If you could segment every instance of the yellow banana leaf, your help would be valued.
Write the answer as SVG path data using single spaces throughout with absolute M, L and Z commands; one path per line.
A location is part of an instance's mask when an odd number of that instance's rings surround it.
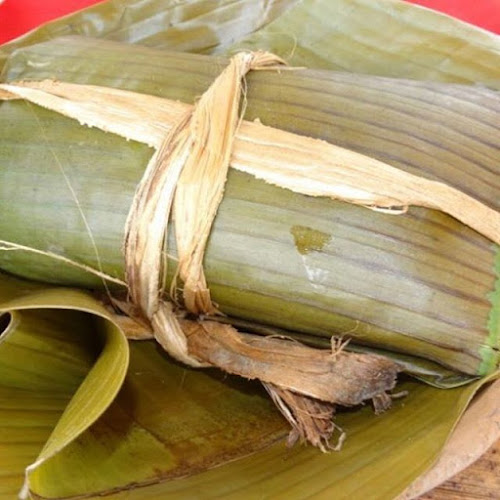
M 392 498 L 431 464 L 476 390 L 485 383 L 484 379 L 460 388 L 444 391 L 406 379 L 399 388 L 410 391 L 408 397 L 397 401 L 391 412 L 375 417 L 370 407 L 340 413 L 336 423 L 348 431 L 348 439 L 340 453 L 322 454 L 310 447 L 286 448 L 283 440 L 288 428 L 258 387 L 232 378 L 228 380 L 217 373 L 188 369 L 173 362 L 150 341 L 132 343 L 130 364 L 127 371 L 128 350 L 124 335 L 112 323 L 107 312 L 86 293 L 67 289 L 45 289 L 42 285 L 20 294 L 25 284 L 3 276 L 1 282 L 2 310 L 8 310 L 12 316 L 0 343 L 0 364 L 4 370 L 7 363 L 25 366 L 29 354 L 29 366 L 46 374 L 44 381 L 35 382 L 6 377 L 0 388 L 0 445 L 7 459 L 1 473 L 4 498 L 13 497 L 23 478 L 24 467 L 30 463 L 28 474 L 31 491 L 35 496 L 52 499 L 113 493 L 114 498 L 186 498 L 201 492 L 202 498 L 255 498 L 261 496 L 303 498 L 313 496 Z M 90 371 L 68 404 L 70 395 L 93 362 Z M 61 364 L 66 364 L 65 376 L 60 377 Z M 46 440 L 46 444 L 37 457 L 36 451 Z

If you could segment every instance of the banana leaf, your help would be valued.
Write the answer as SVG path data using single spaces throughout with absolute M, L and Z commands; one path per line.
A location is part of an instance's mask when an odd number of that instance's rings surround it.
M 398 444 L 393 447 L 398 458 L 393 461 L 384 462 L 385 454 L 379 459 L 381 469 L 377 469 L 376 476 L 365 468 L 367 474 L 353 478 L 352 471 L 360 469 L 360 453 L 352 457 L 354 461 L 345 463 L 338 456 L 338 464 L 320 462 L 326 458 L 320 458 L 310 451 L 298 450 L 308 456 L 297 455 L 298 459 L 290 473 L 285 473 L 286 463 L 265 460 L 266 452 L 222 468 L 196 476 L 191 479 L 173 482 L 136 491 L 138 498 L 165 498 L 168 491 L 178 496 L 181 492 L 188 496 L 199 495 L 200 490 L 209 497 L 252 495 L 268 494 L 272 491 L 299 498 L 312 495 L 321 496 L 335 495 L 341 497 L 347 494 L 376 498 L 375 490 L 381 486 L 379 498 L 387 498 L 393 496 L 432 463 L 441 448 L 456 420 L 476 387 L 471 385 L 464 388 L 445 392 L 419 385 L 411 386 L 412 391 L 429 391 L 429 399 L 424 411 L 419 415 L 417 406 L 411 410 L 420 416 L 419 422 L 425 422 L 425 429 L 418 431 L 417 422 L 409 422 L 406 426 L 402 421 L 386 421 L 388 430 L 395 427 L 405 427 L 400 437 L 395 436 Z M 400 6 L 391 11 L 391 24 L 400 35 L 404 30 L 407 49 L 401 58 L 395 49 L 386 59 L 377 56 L 380 51 L 376 50 L 377 57 L 362 44 L 355 43 L 357 32 L 366 31 L 371 37 L 366 45 L 376 49 L 379 45 L 387 48 L 395 41 L 390 39 L 387 43 L 382 43 L 380 30 L 376 31 L 371 29 L 372 21 L 371 16 L 359 17 L 357 26 L 352 27 L 345 48 L 352 44 L 352 53 L 357 56 L 350 59 L 343 68 L 349 70 L 354 67 L 354 59 L 358 64 L 355 71 L 395 75 L 410 75 L 405 71 L 413 71 L 412 78 L 433 79 L 442 78 L 441 71 L 432 71 L 433 66 L 444 60 L 446 64 L 455 63 L 458 58 L 462 60 L 451 76 L 443 77 L 449 80 L 487 83 L 491 86 L 495 86 L 498 79 L 490 77 L 498 66 L 495 62 L 498 58 L 498 43 L 497 39 L 472 28 L 413 7 Z M 308 38 L 320 33 L 319 39 L 326 40 L 326 34 L 338 31 L 340 24 L 334 27 L 323 21 L 325 9 L 332 5 L 345 12 L 348 4 L 354 5 L 351 13 L 356 11 L 356 15 L 373 11 L 370 7 L 359 2 L 303 2 L 299 9 L 291 11 L 287 21 L 291 27 L 298 19 L 304 19 L 304 13 L 309 14 L 316 8 L 318 13 L 311 24 Z M 288 37 L 286 31 L 283 36 L 274 28 L 273 50 L 278 51 L 281 46 L 293 53 L 294 36 Z M 422 440 L 409 454 L 404 448 L 410 438 L 406 431 L 415 428 L 418 437 L 429 436 L 429 440 L 422 447 Z M 360 444 L 363 460 L 367 449 L 372 450 L 378 448 L 366 444 L 372 442 L 379 443 L 380 433 L 362 437 Z M 402 464 L 401 455 L 408 457 L 405 470 L 400 474 L 386 474 L 387 469 L 393 471 L 396 464 Z M 428 46 L 444 47 L 444 53 L 437 56 L 433 51 L 421 49 L 425 41 L 434 40 Z M 395 2 L 376 2 L 379 14 L 383 16 L 385 10 L 395 7 Z M 249 481 L 245 479 L 255 471 L 260 462 L 262 475 L 255 474 L 255 481 L 250 488 Z M 328 49 L 331 45 L 323 44 L 328 51 L 322 62 L 328 65 L 334 54 Z M 337 476 L 331 480 L 331 471 L 337 470 L 339 475 L 348 476 L 341 484 L 334 482 L 340 480 Z M 455 51 L 454 57 L 446 52 L 451 45 L 455 48 L 465 46 L 465 51 Z M 365 431 L 373 425 L 373 420 L 361 422 L 359 429 Z M 47 490 L 54 487 L 54 480 L 48 474 L 45 479 Z M 300 47 L 304 43 L 303 28 L 295 41 Z M 77 14 L 73 21 L 76 28 L 86 14 Z M 486 71 L 477 69 L 476 61 L 485 61 Z M 83 275 L 75 273 L 68 280 L 84 280 Z M 433 425 L 432 416 L 439 413 L 441 415 L 440 422 Z M 93 19 L 99 21 L 99 5 L 93 12 Z M 437 403 L 445 393 L 451 397 L 447 402 Z M 74 474 L 74 469 L 65 472 L 69 483 Z M 322 45 L 317 42 L 311 50 L 311 68 L 313 49 L 319 51 Z M 360 482 L 360 477 L 367 477 L 361 488 L 355 489 Z M 239 475 L 233 468 L 238 465 L 244 466 Z M 420 56 L 417 62 L 412 61 L 416 52 Z M 159 480 L 157 476 L 149 480 L 154 483 Z M 89 484 L 89 494 L 96 492 Z M 270 449 L 271 458 L 279 455 L 273 455 L 274 447 Z M 68 485 L 62 485 L 63 490 L 68 492 Z M 376 429 L 381 432 L 385 427 L 382 425 Z M 274 474 L 279 468 L 284 474 Z M 373 478 L 378 476 L 383 478 L 377 482 Z M 238 490 L 239 485 L 250 489 Z M 301 483 L 295 482 L 300 477 L 304 478 Z M 94 265 L 93 255 L 88 261 Z M 451 40 L 452 44 L 438 43 Z M 399 67 L 399 73 L 390 73 Z M 70 271 L 65 270 L 67 280 Z M 350 435 L 348 443 L 355 437 Z M 165 30 L 162 25 L 157 31 Z M 488 61 L 494 61 L 488 68 Z M 350 414 L 346 414 L 344 418 L 350 418 Z M 280 453 L 288 455 L 280 448 Z M 484 383 L 484 378 L 477 385 Z M 143 478 L 138 481 L 148 482 Z M 495 322 L 493 315 L 490 321 Z M 263 477 L 268 479 L 263 483 Z M 37 37 L 36 31 L 32 36 Z M 94 284 L 89 280 L 88 285 Z M 351 423 L 344 425 L 351 427 Z
M 286 58 L 290 63 L 309 67 L 433 81 L 480 83 L 497 88 L 500 84 L 500 72 L 498 62 L 498 36 L 434 11 L 396 0 L 255 0 L 182 0 L 109 0 L 51 22 L 15 40 L 0 47 L 0 70 L 10 53 L 19 48 L 63 36 L 80 35 L 193 53 L 229 53 L 240 48 L 268 49 Z
M 46 369 L 47 376 L 38 386 L 30 380 L 3 382 L 0 387 L 0 444 L 8 460 L 2 468 L 2 495 L 11 499 L 22 483 L 24 468 L 29 462 L 37 464 L 29 468 L 31 494 L 38 498 L 68 498 L 106 494 L 113 498 L 184 498 L 203 492 L 201 498 L 252 498 L 264 494 L 293 497 L 318 496 L 389 498 L 398 494 L 407 483 L 428 467 L 443 445 L 454 423 L 486 378 L 461 388 L 444 391 L 407 380 L 400 385 L 412 395 L 408 399 L 398 401 L 390 413 L 374 418 L 371 408 L 339 413 L 337 424 L 350 430 L 342 453 L 321 454 L 309 447 L 285 448 L 281 439 L 289 430 L 259 388 L 234 379 L 222 380 L 220 374 L 190 369 L 173 362 L 150 341 L 131 343 L 130 364 L 122 385 L 123 368 L 127 369 L 125 336 L 112 323 L 100 304 L 83 292 L 64 289 L 47 289 L 4 276 L 0 283 L 1 309 L 9 310 L 12 317 L 0 345 L 0 365 L 24 365 L 28 355 L 35 370 Z M 59 369 L 65 362 L 74 377 L 60 378 Z M 102 390 L 112 393 L 120 386 L 117 398 L 106 397 Z M 89 368 L 89 373 L 70 401 L 70 397 Z M 47 439 L 47 443 L 37 458 L 36 453 Z M 410 458 L 401 461 L 401 453 Z
M 496 327 L 488 327 L 492 310 L 491 294 L 495 285 L 494 259 L 496 250 L 490 242 L 451 217 L 433 210 L 412 208 L 406 216 L 389 216 L 333 200 L 312 198 L 275 187 L 239 172 L 231 172 L 204 259 L 208 282 L 221 311 L 231 316 L 327 338 L 345 333 L 364 344 L 422 357 L 470 375 L 482 375 L 494 371 L 499 361 Z M 494 92 L 481 89 L 303 70 L 286 74 L 257 74 L 248 78 L 247 118 L 309 136 L 322 138 L 386 161 L 402 169 L 451 184 L 498 209 L 494 131 L 495 117 L 500 104 Z M 2 160 L 0 207 L 5 215 L 0 222 L 2 239 L 57 254 L 123 278 L 121 240 L 133 193 L 152 151 L 148 148 L 92 129 L 27 103 L 14 101 L 1 104 Z M 46 78 L 138 90 L 190 102 L 208 85 L 223 61 L 81 38 L 64 38 L 18 50 L 4 66 L 4 80 L 42 80 Z M 41 281 L 83 286 L 102 286 L 98 279 L 88 274 L 77 278 L 75 271 L 46 258 L 13 251 L 0 253 L 0 268 Z M 172 232 L 168 246 L 175 260 L 175 245 Z M 442 93 L 454 98 L 443 103 Z M 124 56 L 128 61 L 126 70 L 121 68 Z M 36 170 L 32 165 L 33 154 L 37 157 Z
M 18 286 L 11 280 L 5 279 L 2 283 L 2 300 L 10 319 L 1 338 L 2 368 L 3 408 L 7 404 L 7 415 L 11 411 L 19 414 L 20 418 L 13 421 L 6 419 L 4 433 L 7 438 L 7 447 L 12 434 L 10 426 L 18 427 L 19 440 L 23 441 L 23 432 L 37 426 L 37 417 L 33 413 L 38 407 L 32 403 L 39 398 L 44 401 L 51 415 L 55 417 L 63 410 L 51 434 L 45 442 L 32 466 L 35 470 L 80 435 L 90 424 L 94 422 L 113 400 L 122 385 L 128 367 L 129 351 L 125 336 L 109 321 L 105 322 L 101 319 L 109 317 L 103 307 L 99 308 L 90 298 L 79 292 L 67 292 L 61 307 L 60 292 L 56 290 L 45 290 L 41 293 L 35 288 L 27 292 L 25 284 Z M 77 311 L 90 311 L 100 318 L 100 322 L 94 317 L 89 325 Z M 64 309 L 57 314 L 45 310 L 55 308 Z M 91 363 L 100 346 L 101 351 L 95 363 Z M 46 434 L 46 428 L 42 428 L 35 436 Z M 26 309 L 37 311 L 25 313 L 18 313 Z M 42 397 L 47 394 L 47 401 Z
M 157 467 L 169 467 L 175 477 L 250 453 L 275 441 L 286 433 L 284 422 L 266 398 L 252 387 L 241 390 L 241 381 L 222 382 L 220 373 L 195 373 L 193 381 L 184 368 L 166 360 L 153 343 L 143 343 L 132 348 L 133 357 L 129 368 L 129 351 L 126 337 L 112 322 L 106 310 L 91 297 L 79 291 L 29 286 L 4 276 L 1 284 L 2 308 L 9 311 L 10 318 L 1 337 L 0 354 L 2 371 L 1 402 L 5 411 L 18 412 L 20 419 L 5 419 L 1 433 L 8 453 L 13 430 L 18 441 L 12 440 L 11 448 L 16 452 L 21 442 L 31 453 L 30 487 L 34 490 L 57 487 L 57 496 L 72 484 L 73 494 L 81 493 L 92 484 L 90 492 L 98 491 L 100 483 L 106 491 L 115 480 L 120 487 L 132 477 L 150 480 L 158 476 Z M 9 463 L 10 481 L 4 485 L 7 493 L 18 493 L 28 454 L 22 453 L 22 463 Z M 98 463 L 86 463 L 89 468 L 79 484 L 66 474 L 73 464 L 93 456 Z M 36 399 L 43 403 L 52 419 L 39 429 L 31 430 L 43 413 L 44 407 L 35 405 Z M 106 461 L 108 448 L 116 453 L 107 470 L 102 468 Z M 83 445 L 77 438 L 106 411 L 106 415 L 83 436 Z M 140 469 L 134 457 L 148 458 Z M 127 446 L 123 455 L 119 452 L 121 439 Z M 51 424 L 55 427 L 51 436 L 46 436 Z M 189 384 L 190 391 L 185 393 L 183 384 Z M 43 496 L 52 497 L 52 493 L 43 491 Z M 85 447 L 94 447 L 89 455 Z M 38 456 L 32 452 L 43 448 Z
M 396 0 L 317 0 L 301 2 L 255 33 L 238 42 L 232 49 L 269 49 L 290 60 L 292 64 L 310 67 L 431 81 L 466 83 L 480 83 L 498 90 L 500 83 L 500 68 L 498 62 L 499 36 L 439 13 Z
M 75 35 L 94 37 L 186 52 L 211 52 L 218 49 L 222 50 L 244 36 L 264 26 L 298 2 L 298 0 L 274 0 L 256 2 L 252 0 L 199 0 L 195 1 L 161 0 L 111 0 L 96 5 L 46 24 L 19 38 L 0 47 L 0 71 L 9 54 L 19 48 L 62 36 Z

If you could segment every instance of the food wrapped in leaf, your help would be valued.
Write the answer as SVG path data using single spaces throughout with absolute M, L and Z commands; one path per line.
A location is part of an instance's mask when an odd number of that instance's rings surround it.
M 387 406 L 397 373 L 403 369 L 439 386 L 461 385 L 475 376 L 493 375 L 498 368 L 498 325 L 495 258 L 499 232 L 494 133 L 499 104 L 496 92 L 483 88 L 281 67 L 281 59 L 260 53 L 237 55 L 229 65 L 238 77 L 212 91 L 229 60 L 161 51 L 88 39 L 64 38 L 19 49 L 4 63 L 1 114 L 2 207 L 0 267 L 10 273 L 39 281 L 94 289 L 109 309 L 99 312 L 137 338 L 153 335 L 175 358 L 194 366 L 216 365 L 231 373 L 261 380 L 294 429 L 291 440 L 301 437 L 325 449 L 336 426 L 332 421 L 334 405 L 355 405 L 373 398 L 376 408 Z M 201 158 L 187 159 L 196 147 L 212 161 L 230 167 L 210 197 L 205 175 L 195 181 Z M 48 445 L 45 456 L 29 473 L 31 487 L 53 488 L 37 478 L 69 458 Z M 238 122 L 238 89 L 244 72 L 235 60 L 252 69 L 271 65 L 271 71 L 254 71 L 245 77 L 244 121 Z M 170 203 L 174 205 L 173 220 L 164 239 Z M 175 466 L 165 477 L 182 475 L 182 467 Z M 412 386 L 409 398 L 416 404 L 419 391 Z M 13 301 L 4 310 L 28 307 Z M 76 486 L 63 494 L 80 494 Z M 475 390 L 469 385 L 464 403 Z M 94 491 L 106 491 L 106 481 Z M 202 462 L 190 467 L 207 468 Z

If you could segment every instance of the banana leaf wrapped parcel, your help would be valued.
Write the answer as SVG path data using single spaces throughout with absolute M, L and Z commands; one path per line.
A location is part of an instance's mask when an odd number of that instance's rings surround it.
M 93 313 L 116 326 L 98 327 L 106 342 L 126 350 L 122 330 L 132 339 L 155 338 L 173 358 L 196 369 L 212 367 L 261 382 L 291 426 L 290 444 L 300 438 L 326 451 L 334 446 L 332 434 L 338 430 L 338 450 L 351 429 L 333 417 L 337 406 L 358 406 L 371 400 L 376 412 L 388 408 L 393 397 L 404 391 L 407 396 L 381 417 L 371 417 L 380 425 L 405 406 L 430 404 L 436 391 L 444 394 L 442 413 L 457 416 L 478 386 L 497 375 L 500 362 L 500 339 L 498 135 L 500 100 L 496 91 L 485 87 L 394 78 L 286 66 L 281 58 L 262 51 L 240 51 L 230 59 L 174 52 L 90 38 L 62 37 L 17 49 L 5 60 L 0 85 L 0 240 L 0 269 L 7 274 L 40 283 L 91 290 L 95 298 L 62 287 L 38 292 L 40 285 L 6 276 L 2 310 L 30 319 L 31 299 L 43 309 L 55 306 Z M 92 419 L 75 431 L 71 415 L 56 425 L 69 428 L 63 446 L 50 441 L 27 475 L 26 489 L 49 498 L 82 494 L 82 485 L 54 487 L 46 480 L 74 458 L 70 442 L 90 445 L 84 432 Z M 187 475 L 188 470 L 203 470 L 241 455 L 228 445 L 212 461 L 170 466 L 159 480 Z M 271 411 L 268 434 L 257 437 L 248 451 L 257 451 L 285 433 Z M 97 479 L 91 493 L 119 490 L 125 482 Z M 148 342 L 132 347 L 132 360 L 158 356 Z M 127 376 L 128 353 L 115 358 L 115 378 Z M 404 371 L 433 387 L 406 380 L 396 387 L 396 375 Z M 134 471 L 136 484 L 153 483 L 149 471 Z M 69 408 L 99 379 L 86 379 Z M 433 460 L 427 457 L 415 466 L 413 478 Z M 122 384 L 116 380 L 106 399 L 111 402 Z M 68 294 L 66 306 L 54 297 L 61 291 Z M 362 411 L 365 425 L 370 426 L 367 410 Z M 114 405 L 126 404 L 122 394 Z

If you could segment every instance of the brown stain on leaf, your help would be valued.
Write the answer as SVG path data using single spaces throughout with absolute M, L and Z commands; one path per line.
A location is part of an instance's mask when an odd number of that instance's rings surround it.
M 321 251 L 327 243 L 331 240 L 331 236 L 328 234 L 306 226 L 294 225 L 290 231 L 294 238 L 295 245 L 300 254 L 305 255 L 313 251 Z

